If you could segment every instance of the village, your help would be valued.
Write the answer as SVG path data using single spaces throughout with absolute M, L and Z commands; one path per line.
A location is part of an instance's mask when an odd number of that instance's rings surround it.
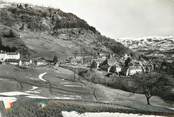
M 122 76 L 129 76 L 133 75 L 137 73 L 141 73 L 158 72 L 164 72 L 170 69 L 166 61 L 158 62 L 160 61 L 150 60 L 146 60 L 142 57 L 139 57 L 139 59 L 135 59 L 131 54 L 125 54 L 125 55 L 121 57 L 118 57 L 114 54 L 106 53 L 98 53 L 97 56 L 93 56 L 89 55 L 76 54 L 76 56 L 72 56 L 67 58 L 64 60 L 58 60 L 58 57 L 55 55 L 53 58 L 53 60 L 47 60 L 42 57 L 40 57 L 22 60 L 22 55 L 18 52 L 7 52 L 1 51 L 0 54 L 0 63 L 3 64 L 8 64 L 15 65 L 21 67 L 35 67 L 51 65 L 60 66 L 64 65 L 75 66 L 83 67 L 97 70 L 106 72 L 107 73 L 106 76 L 109 76 L 113 74 L 115 75 Z
M 97 113 L 102 114 L 107 113 L 104 117 L 111 115 L 120 117 L 124 116 L 157 116 L 174 115 L 174 51 L 174 40 L 172 32 L 167 25 L 171 25 L 170 17 L 172 9 L 170 2 L 165 3 L 164 1 L 158 4 L 154 1 L 152 2 L 145 0 L 140 2 L 136 1 L 125 1 L 113 0 L 109 1 L 105 0 L 99 3 L 95 0 L 87 1 L 72 1 L 66 2 L 62 0 L 56 1 L 51 1 L 36 3 L 40 1 L 24 1 L 8 2 L 0 0 L 0 117 L 79 117 L 89 117 L 87 113 L 92 113 L 96 117 Z
M 22 67 L 29 67 L 36 66 L 34 67 L 40 66 L 55 65 L 59 66 L 64 65 L 81 66 L 94 69 L 101 71 L 104 71 L 108 73 L 107 76 L 113 74 L 125 76 L 129 76 L 133 75 L 137 73 L 161 72 L 163 72 L 171 71 L 172 67 L 172 65 L 174 62 L 173 60 L 168 60 L 160 58 L 147 57 L 140 55 L 137 56 L 139 57 L 135 57 L 131 54 L 126 54 L 122 56 L 118 56 L 112 53 L 106 52 L 98 52 L 98 53 L 94 55 L 90 55 L 86 53 L 73 53 L 73 56 L 70 56 L 62 60 L 59 56 L 55 55 L 54 56 L 52 60 L 48 60 L 43 57 L 32 58 L 28 57 L 27 59 L 23 59 L 21 53 L 19 52 L 10 52 L 1 50 L 0 53 L 0 63 L 3 64 L 9 64 L 16 65 Z M 31 5 L 25 4 L 17 4 L 16 8 L 23 9 L 31 9 L 32 7 Z M 49 9 L 51 19 L 54 20 L 54 15 L 56 15 L 59 11 L 52 13 L 51 9 L 50 11 Z M 23 30 L 24 26 L 23 24 L 19 29 L 19 30 Z

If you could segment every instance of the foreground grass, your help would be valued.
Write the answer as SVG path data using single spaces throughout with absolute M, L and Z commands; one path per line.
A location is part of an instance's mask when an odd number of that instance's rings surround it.
M 18 102 L 15 103 L 12 109 L 7 112 L 7 117 L 62 117 L 61 111 L 69 111 L 67 112 L 73 111 L 80 112 L 78 113 L 93 112 L 111 112 L 130 113 L 146 114 L 150 115 L 152 114 L 155 115 L 170 115 L 174 114 L 174 113 L 167 112 L 169 113 L 154 112 L 152 113 L 153 112 L 140 111 L 136 110 L 126 107 L 122 107 L 118 105 L 109 104 L 103 103 L 87 102 L 81 101 L 76 101 L 68 100 L 70 101 L 64 100 L 42 100 L 38 99 L 32 100 L 26 100 L 25 98 L 25 100 Z

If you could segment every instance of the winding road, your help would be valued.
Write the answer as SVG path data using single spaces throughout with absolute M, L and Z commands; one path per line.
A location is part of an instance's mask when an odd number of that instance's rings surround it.
M 38 96 L 34 94 L 38 94 L 41 92 L 37 91 L 36 90 L 40 87 L 32 86 L 32 88 L 28 90 L 23 92 L 21 91 L 16 91 L 2 92 L 0 93 L 1 97 L 0 95 L 0 101 L 2 101 L 5 107 L 5 109 L 7 109 L 11 108 L 12 105 L 11 104 L 16 101 L 17 101 L 17 97 L 20 96 L 25 96 L 31 98 L 35 97 L 39 97 L 39 96 Z M 43 79 L 43 76 L 47 74 L 47 72 L 45 72 L 40 74 L 39 74 L 38 78 L 42 81 L 47 82 L 45 81 L 47 80 Z M 39 98 L 44 98 L 42 97 L 40 96 L 41 97 Z M 2 78 L 1 80 L 3 80 Z
M 0 91 L 0 102 L 1 100 L 4 104 L 6 109 L 11 108 L 11 103 L 15 102 L 17 100 L 21 97 L 31 98 L 48 99 L 82 99 L 81 95 L 83 98 L 90 99 L 90 93 L 87 88 L 84 88 L 83 84 L 79 83 L 80 82 L 75 82 L 59 78 L 55 77 L 47 76 L 48 72 L 43 72 L 39 74 L 37 78 L 31 78 L 24 80 L 25 82 L 20 83 L 20 79 L 15 79 L 15 81 L 9 78 L 10 79 L 1 79 L 2 81 L 7 80 L 7 85 L 6 87 L 10 87 L 9 83 L 8 82 L 15 82 L 18 84 L 22 84 L 22 90 L 16 89 L 16 91 L 14 87 L 14 90 L 9 90 L 3 91 L 1 88 Z M 38 83 L 35 82 L 37 81 Z M 1 81 L 0 83 L 1 85 Z M 29 88 L 28 86 L 29 84 Z M 26 90 L 23 90 L 24 89 Z
M 47 72 L 43 72 L 45 73 L 41 73 L 38 78 L 43 81 L 46 82 L 48 80 L 43 79 L 43 76 L 47 74 Z

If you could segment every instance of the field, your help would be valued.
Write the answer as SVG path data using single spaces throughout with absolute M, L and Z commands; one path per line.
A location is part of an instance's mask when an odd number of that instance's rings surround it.
M 26 107 L 26 113 L 28 113 L 27 110 L 31 106 L 40 104 L 40 103 L 40 99 L 42 103 L 45 99 L 46 101 L 46 111 L 55 111 L 56 113 L 62 111 L 66 111 L 89 112 L 111 112 L 122 112 L 152 114 L 166 114 L 173 113 L 173 103 L 167 102 L 159 97 L 155 96 L 152 97 L 151 102 L 152 105 L 146 105 L 145 95 L 128 92 L 118 89 L 114 89 L 103 85 L 90 82 L 79 76 L 72 71 L 61 67 L 53 67 L 47 66 L 31 68 L 22 68 L 9 65 L 0 65 L 1 76 L 1 80 L 0 84 L 1 88 L 0 94 L 1 98 L 6 98 L 8 97 L 15 98 L 14 106 L 8 112 L 10 117 L 10 113 L 21 113 L 21 107 L 28 102 L 29 106 Z M 62 108 L 56 107 L 52 110 L 47 109 L 47 107 L 53 108 L 56 103 L 65 105 Z M 17 117 L 22 117 L 22 114 Z M 39 101 L 34 101 L 38 99 Z M 83 105 L 88 105 L 87 107 Z M 60 109 L 57 111 L 58 108 Z

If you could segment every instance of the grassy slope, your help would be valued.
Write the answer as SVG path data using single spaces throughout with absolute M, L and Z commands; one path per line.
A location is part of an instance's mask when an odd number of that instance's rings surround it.
M 67 30 L 67 26 L 56 31 L 60 31 L 56 36 L 54 35 L 49 34 L 49 32 L 36 31 L 32 31 L 32 29 L 28 28 L 22 31 L 17 32 L 21 35 L 21 38 L 17 37 L 17 38 L 21 40 L 22 44 L 24 42 L 25 46 L 31 50 L 32 50 L 36 51 L 31 55 L 36 56 L 42 56 L 50 58 L 55 54 L 57 54 L 61 57 L 64 57 L 69 56 L 73 54 L 73 52 L 78 51 L 83 48 L 85 48 L 86 49 L 82 51 L 89 51 L 89 52 L 93 51 L 96 46 L 100 48 L 97 49 L 103 49 L 103 51 L 108 51 L 114 50 L 115 53 L 118 53 L 119 50 L 124 50 L 120 53 L 118 54 L 122 54 L 125 52 L 129 51 L 121 45 L 117 43 L 114 40 L 114 44 L 112 43 L 113 41 L 109 41 L 109 39 L 101 36 L 101 35 L 83 27 L 75 27 L 75 29 L 71 27 L 70 26 Z M 136 102 L 136 100 L 144 96 L 140 95 L 135 95 L 131 97 L 130 97 L 128 92 L 124 92 L 120 90 L 115 90 L 99 85 L 94 85 L 95 89 L 96 88 L 101 90 L 98 90 L 98 96 L 100 101 L 104 101 L 115 102 L 120 104 L 120 102 L 121 98 L 124 103 L 123 105 L 132 107 L 137 109 L 140 107 L 144 109 L 144 110 L 148 108 L 141 99 L 137 102 L 141 102 L 139 104 L 133 105 L 132 102 Z M 3 66 L 0 74 L 4 76 L 14 77 L 24 78 L 24 76 L 29 78 L 31 74 L 33 78 L 38 75 L 40 71 L 28 72 L 28 73 L 24 71 L 14 71 L 16 68 L 5 66 L 6 67 Z M 9 22 L 12 23 L 12 26 L 8 26 L 9 29 L 13 28 L 18 30 L 18 29 L 21 24 L 21 20 L 20 18 L 16 19 L 14 19 L 15 14 L 11 13 L 12 12 L 7 12 L 7 17 L 9 14 Z M 166 105 L 168 104 L 158 102 L 162 101 L 158 98 L 156 98 L 156 104 L 159 105 Z M 12 41 L 7 41 L 6 40 L 6 44 L 13 45 L 17 46 L 21 42 L 11 44 L 7 43 Z M 2 23 L 1 21 L 2 27 L 6 27 L 7 26 L 6 21 L 4 24 L 4 19 Z M 29 15 L 24 13 L 20 13 L 19 16 L 22 15 Z M 70 75 L 66 77 L 72 77 L 73 74 L 70 74 Z M 27 25 L 30 25 L 26 22 L 23 22 Z M 32 15 L 29 17 L 33 17 L 33 14 L 29 14 Z M 13 24 L 13 19 L 16 24 Z M 66 74 L 59 74 L 60 76 Z M 5 41 L 6 38 L 2 37 Z M 80 33 L 79 30 L 83 30 Z M 13 38 L 7 38 L 9 39 L 15 39 Z M 42 70 L 41 71 L 46 71 L 44 70 L 46 69 Z M 18 22 L 17 24 L 16 22 L 17 20 Z
M 37 78 L 40 73 L 47 72 L 48 74 L 44 77 L 47 79 L 51 81 L 52 78 L 56 77 L 58 79 L 54 81 L 54 84 L 59 84 L 59 80 L 63 79 L 71 81 L 75 80 L 73 78 L 74 75 L 72 71 L 61 68 L 58 68 L 58 71 L 53 68 L 44 67 L 33 69 L 21 69 L 16 67 L 4 65 L 1 65 L 0 67 L 1 71 L 0 69 L 1 78 L 6 77 L 4 78 L 10 79 L 14 79 L 14 81 L 24 81 L 29 83 L 32 82 L 28 79 L 32 78 L 39 79 Z M 97 84 L 95 84 L 88 82 L 80 77 L 79 77 L 81 81 L 82 82 L 92 90 L 96 89 L 96 97 L 97 101 L 102 101 L 106 102 L 119 103 L 119 102 L 131 105 L 130 101 L 131 102 L 136 102 L 141 104 L 146 105 L 145 98 L 145 96 L 143 95 L 138 94 L 134 94 L 120 90 L 114 89 L 104 86 Z M 158 97 L 154 97 L 153 99 L 152 97 L 152 104 L 157 105 L 161 105 L 170 106 L 159 98 Z M 77 79 L 76 79 L 75 83 L 80 81 Z M 65 73 L 66 71 L 66 75 Z M 65 77 L 62 77 L 63 76 Z M 120 101 L 121 100 L 123 101 Z
M 29 117 L 33 116 L 36 117 L 46 117 L 44 116 L 53 117 L 62 117 L 61 111 L 71 111 L 73 110 L 81 113 L 88 112 L 109 112 L 134 113 L 141 113 L 151 115 L 149 114 L 162 115 L 169 115 L 169 113 L 153 112 L 144 111 L 140 110 L 135 111 L 134 109 L 126 108 L 128 107 L 123 107 L 118 105 L 101 103 L 86 102 L 76 101 L 68 100 L 70 101 L 62 100 L 50 100 L 52 101 L 46 100 L 23 100 L 23 101 L 16 103 L 15 102 L 14 108 L 7 113 L 8 116 L 6 117 L 24 117 L 22 116 Z M 47 105 L 43 108 L 40 107 L 39 104 L 40 103 L 46 104 Z M 172 113 L 171 116 L 172 117 Z
M 119 55 L 129 52 L 132 52 L 127 48 L 125 48 L 122 44 L 101 35 L 95 28 L 88 25 L 85 21 L 70 13 L 66 13 L 58 9 L 54 9 L 34 6 L 26 8 L 17 8 L 15 3 L 11 6 L 5 7 L 6 8 L 1 8 L 0 13 L 0 21 L 1 27 L 5 27 L 16 32 L 17 34 L 22 36 L 16 38 L 22 41 L 20 42 L 18 41 L 16 42 L 11 39 L 4 38 L 1 34 L 0 37 L 4 40 L 4 44 L 13 46 L 17 46 L 24 43 L 23 51 L 26 46 L 28 50 L 24 52 L 29 54 L 32 56 L 41 56 L 51 58 L 55 54 L 62 58 L 73 55 L 75 52 L 80 53 L 80 52 L 89 54 L 93 54 L 100 50 L 108 52 L 113 52 Z M 5 32 L 2 31 L 4 30 L 0 30 L 0 34 Z M 53 13 L 57 11 L 57 14 Z
M 140 94 L 135 94 L 117 89 L 113 89 L 102 85 L 100 84 L 94 84 L 83 79 L 83 78 L 79 77 L 80 79 L 73 80 L 73 72 L 69 70 L 61 68 L 55 68 L 58 69 L 46 67 L 42 67 L 34 69 L 21 69 L 16 67 L 4 65 L 0 65 L 0 70 L 1 78 L 4 78 L 8 80 L 8 84 L 9 82 L 11 87 L 4 88 L 8 85 L 3 79 L 4 85 L 0 88 L 5 90 L 4 91 L 4 92 L 9 91 L 13 91 L 13 88 L 17 90 L 21 90 L 20 87 L 19 82 L 25 82 L 25 84 L 28 84 L 25 90 L 30 89 L 31 85 L 44 87 L 47 88 L 47 84 L 38 81 L 34 82 L 35 81 L 30 80 L 30 77 L 37 78 L 40 73 L 46 72 L 48 73 L 44 78 L 50 81 L 54 80 L 53 84 L 58 88 L 61 88 L 61 85 L 59 83 L 60 80 L 65 79 L 63 80 L 74 81 L 71 83 L 75 84 L 79 84 L 83 85 L 88 88 L 91 92 L 88 96 L 93 95 L 95 96 L 95 99 L 91 98 L 85 99 L 85 95 L 87 94 L 82 94 L 83 99 L 81 100 L 86 100 L 90 102 L 90 103 L 86 103 L 91 107 L 87 109 L 84 106 L 83 102 L 76 103 L 76 102 L 63 101 L 61 104 L 63 103 L 64 107 L 63 106 L 62 110 L 69 110 L 67 109 L 76 110 L 82 112 L 89 111 L 98 111 L 96 110 L 98 107 L 99 111 L 119 111 L 120 108 L 124 113 L 127 109 L 135 110 L 134 109 L 137 111 L 130 111 L 133 112 L 140 112 L 144 113 L 148 111 L 149 112 L 169 112 L 168 108 L 172 108 L 173 105 L 165 102 L 160 98 L 155 96 L 151 99 L 152 106 L 147 106 L 145 100 L 145 96 Z M 105 105 L 104 108 L 96 105 L 90 105 L 91 102 L 95 102 L 93 101 L 104 103 L 102 102 L 115 104 L 115 106 L 110 106 Z M 49 108 L 55 108 L 54 104 L 51 107 L 51 103 L 47 109 L 48 113 L 53 111 Z M 65 87 L 62 91 L 59 89 L 62 93 L 63 91 L 64 90 L 68 91 L 72 90 Z M 53 101 L 53 103 L 56 103 L 60 104 L 60 101 Z M 14 111 L 21 111 L 20 108 L 19 108 Z M 52 78 L 56 78 L 58 80 L 56 80 Z M 82 91 L 85 88 L 81 88 Z M 20 105 L 23 102 L 19 102 Z M 80 96 L 81 94 L 76 93 Z M 40 94 L 42 95 L 46 95 L 47 94 Z M 72 93 L 71 96 L 74 92 L 70 92 Z M 58 94 L 53 94 L 56 95 L 60 95 Z M 70 108 L 68 105 L 71 105 Z M 57 109 L 59 108 L 56 105 Z M 72 109 L 71 106 L 72 106 L 74 107 Z M 90 108 L 93 108 L 93 109 L 90 110 Z M 47 95 L 51 96 L 51 94 Z M 24 112 L 26 111 L 28 110 L 24 110 Z M 42 90 L 45 91 L 46 89 Z M 22 107 L 22 105 L 19 106 Z M 15 87 L 18 86 L 17 88 Z

